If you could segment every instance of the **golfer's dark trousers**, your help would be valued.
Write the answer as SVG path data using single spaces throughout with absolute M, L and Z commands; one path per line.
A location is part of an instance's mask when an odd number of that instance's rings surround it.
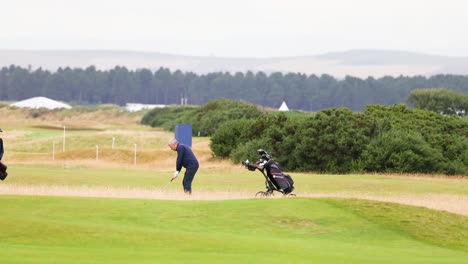
M 198 167 L 194 167 L 192 168 L 187 168 L 185 172 L 183 180 L 183 184 L 184 192 L 188 194 L 191 194 L 192 190 L 191 185 L 192 187 L 192 182 L 196 173 L 198 169 Z

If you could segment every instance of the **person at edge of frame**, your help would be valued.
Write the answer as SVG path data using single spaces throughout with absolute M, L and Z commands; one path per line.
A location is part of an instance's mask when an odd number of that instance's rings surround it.
M 7 170 L 7 166 L 2 162 L 2 160 L 4 153 L 3 141 L 1 137 L 0 140 L 0 180 L 4 180 L 7 176 L 8 174 L 6 170 Z M 0 132 L 4 132 L 3 131 L 0 127 Z
M 1 162 L 4 153 L 3 142 L 2 138 L 0 136 L 0 160 Z M 4 132 L 3 131 L 0 127 L 0 132 Z

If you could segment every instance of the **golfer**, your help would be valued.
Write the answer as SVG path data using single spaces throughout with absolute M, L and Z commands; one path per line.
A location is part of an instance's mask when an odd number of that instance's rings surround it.
M 186 169 L 183 180 L 183 186 L 185 194 L 191 194 L 192 190 L 191 186 L 195 175 L 199 167 L 199 164 L 197 159 L 189 146 L 179 143 L 175 138 L 168 140 L 168 145 L 173 151 L 177 151 L 177 155 L 176 170 L 171 180 L 171 181 L 178 177 L 178 176 L 183 166 Z

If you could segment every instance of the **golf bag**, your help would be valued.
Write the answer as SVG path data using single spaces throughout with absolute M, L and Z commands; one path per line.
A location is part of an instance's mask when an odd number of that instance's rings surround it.
M 7 171 L 7 167 L 1 160 L 0 162 L 0 180 L 4 180 L 7 176 L 8 175 Z
M 264 175 L 265 179 L 266 191 L 259 191 L 256 196 L 272 196 L 274 191 L 278 191 L 284 195 L 293 196 L 296 195 L 291 193 L 294 189 L 294 182 L 290 175 L 287 174 L 282 171 L 279 163 L 273 160 L 266 151 L 261 149 L 257 151 L 263 157 L 254 164 L 251 163 L 247 160 L 241 162 L 248 170 L 253 171 L 258 170 Z

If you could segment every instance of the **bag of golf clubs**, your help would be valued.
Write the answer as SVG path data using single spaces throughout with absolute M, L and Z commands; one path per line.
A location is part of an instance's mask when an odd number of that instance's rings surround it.
M 266 191 L 260 191 L 256 193 L 255 197 L 266 197 L 274 195 L 273 192 L 276 191 L 281 193 L 285 196 L 297 196 L 291 192 L 294 190 L 294 182 L 292 178 L 287 174 L 282 172 L 281 168 L 278 162 L 274 161 L 268 153 L 264 149 L 260 149 L 256 151 L 260 155 L 260 159 L 254 164 L 250 163 L 249 160 L 242 161 L 242 165 L 246 168 L 251 171 L 259 170 L 263 174 L 265 178 Z

